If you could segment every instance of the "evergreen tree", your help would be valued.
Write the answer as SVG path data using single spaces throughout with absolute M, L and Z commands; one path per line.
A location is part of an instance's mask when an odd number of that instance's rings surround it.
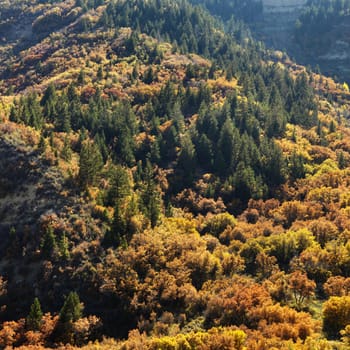
M 49 257 L 50 259 L 53 253 L 56 248 L 56 239 L 53 228 L 50 225 L 46 230 L 41 243 L 41 251 L 43 256 L 48 259 Z
M 314 100 L 314 94 L 311 87 L 309 86 L 307 77 L 305 73 L 304 73 L 297 77 L 295 84 L 295 97 L 292 106 L 290 114 L 291 114 L 291 121 L 296 124 L 306 127 L 311 127 L 317 124 L 318 117 L 317 114 L 317 106 Z
M 290 160 L 289 169 L 290 173 L 290 177 L 294 180 L 305 177 L 305 173 L 304 162 L 302 155 L 299 154 L 299 155 L 294 151 L 291 156 Z
M 121 204 L 125 197 L 130 194 L 131 190 L 130 186 L 130 182 L 128 173 L 122 166 L 118 165 L 112 170 L 111 187 L 108 192 L 107 197 L 107 205 L 113 206 L 117 204 Z
M 66 324 L 74 322 L 78 320 L 82 317 L 83 311 L 83 306 L 81 302 L 80 301 L 78 294 L 75 292 L 70 292 L 64 303 L 59 315 L 59 322 L 62 324 Z
M 39 331 L 42 321 L 43 314 L 41 308 L 40 302 L 39 302 L 38 298 L 35 298 L 33 303 L 31 306 L 30 311 L 26 319 L 26 326 L 29 330 L 38 331 Z
M 245 203 L 251 198 L 256 198 L 257 189 L 257 185 L 254 172 L 250 166 L 246 166 L 243 162 L 239 162 L 235 173 L 234 178 L 235 193 L 238 198 Z
M 38 150 L 41 154 L 45 152 L 46 151 L 46 147 L 47 147 L 46 141 L 43 135 L 41 133 L 38 145 Z
M 237 161 L 240 148 L 240 138 L 239 133 L 229 118 L 227 118 L 221 129 L 218 144 L 218 148 L 220 151 L 223 158 L 223 164 L 225 168 L 221 169 L 221 171 L 228 172 L 233 169 L 234 169 Z
M 285 179 L 285 174 L 286 170 L 285 161 L 281 150 L 274 140 L 269 140 L 264 138 L 261 144 L 260 151 L 261 149 L 261 159 L 262 167 L 264 175 L 264 179 L 266 183 L 273 187 L 277 186 L 283 183 Z
M 139 77 L 139 68 L 138 63 L 136 63 L 133 68 L 131 76 L 132 78 L 132 80 L 137 80 Z
M 57 115 L 56 106 L 57 108 L 57 102 L 58 98 L 55 86 L 52 84 L 50 84 L 45 91 L 43 96 L 40 101 L 41 106 L 43 106 L 43 109 L 45 117 L 49 119 L 48 120 L 52 122 Z
M 85 82 L 85 73 L 83 69 L 81 69 L 78 76 L 77 81 L 77 82 L 79 85 L 83 85 Z
M 141 194 L 141 210 L 150 221 L 151 227 L 155 227 L 158 222 L 160 217 L 161 203 L 160 194 L 155 183 L 154 178 L 153 169 L 148 159 L 146 165 L 144 172 L 144 181 L 143 188 Z
M 131 192 L 129 176 L 126 170 L 118 164 L 113 170 L 112 178 L 111 183 L 111 187 L 107 194 L 106 203 L 114 206 L 114 213 L 111 228 L 106 234 L 104 241 L 105 241 L 105 244 L 110 245 L 119 246 L 126 237 L 127 231 L 126 206 L 125 199 Z
M 73 323 L 77 321 L 82 318 L 83 312 L 83 305 L 80 301 L 78 294 L 75 292 L 70 292 L 64 303 L 64 304 L 60 311 L 57 325 L 56 330 L 56 339 L 65 344 L 68 343 L 74 343 L 74 338 Z
M 67 237 L 65 233 L 64 232 L 61 238 L 58 243 L 59 252 L 62 259 L 67 260 L 70 258 L 69 247 L 69 242 Z
M 56 131 L 68 133 L 71 131 L 71 116 L 69 110 L 69 103 L 63 98 L 61 98 L 58 105 L 57 110 L 57 116 L 55 119 L 55 123 Z
M 160 146 L 159 146 L 161 142 L 161 136 L 160 134 L 152 143 L 150 149 L 150 157 L 151 161 L 157 164 L 159 163 L 161 159 L 160 152 Z
M 83 142 L 82 147 L 80 153 L 79 168 L 79 172 L 78 176 L 81 186 L 84 187 L 95 184 L 96 179 L 99 172 L 103 166 L 103 162 L 101 154 L 97 145 L 91 141 L 87 140 L 87 141 Z
M 192 180 L 193 180 L 194 172 L 196 168 L 196 151 L 189 134 L 185 134 L 181 141 L 181 150 L 179 154 L 177 165 L 178 169 L 182 172 L 182 183 L 185 187 L 191 184 Z
M 16 100 L 14 100 L 14 104 L 11 107 L 9 116 L 9 120 L 16 123 L 20 122 L 19 111 L 18 101 Z
M 33 93 L 28 96 L 27 101 L 29 114 L 30 116 L 28 125 L 32 126 L 36 129 L 39 130 L 42 128 L 44 120 L 42 113 L 42 109 L 39 103 L 36 93 Z
M 104 241 L 104 242 L 107 246 L 112 245 L 117 247 L 121 245 L 124 240 L 126 240 L 127 228 L 127 223 L 125 215 L 125 211 L 122 207 L 122 203 L 116 203 L 115 207 L 114 208 L 114 212 L 113 219 L 110 231 L 107 231 Z
M 97 72 L 97 76 L 96 76 L 99 81 L 101 81 L 103 78 L 103 67 L 100 65 Z
M 64 144 L 62 149 L 61 156 L 65 161 L 69 162 L 71 160 L 72 154 L 72 150 L 70 144 L 69 136 L 67 135 L 66 135 L 64 140 Z
M 45 91 L 42 98 L 41 97 L 40 104 L 43 106 L 45 106 L 50 100 L 56 102 L 57 94 L 56 89 L 54 85 L 55 84 L 50 84 Z
M 152 66 L 148 66 L 150 67 L 145 71 L 143 78 L 143 82 L 146 84 L 151 84 L 155 79 L 155 74 L 153 70 Z
M 208 137 L 204 134 L 202 134 L 196 144 L 196 152 L 198 160 L 199 165 L 204 168 L 210 170 L 212 166 L 213 162 L 213 155 L 212 144 Z
M 338 164 L 339 169 L 345 169 L 347 165 L 347 162 L 344 155 L 344 152 L 342 150 L 337 154 L 337 158 Z

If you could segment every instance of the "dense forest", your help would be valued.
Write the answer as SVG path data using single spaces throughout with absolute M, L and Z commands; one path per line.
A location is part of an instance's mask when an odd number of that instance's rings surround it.
M 249 22 L 262 12 L 261 1 L 113 0 L 88 0 L 48 1 L 30 0 L 14 2 L 0 1 L 0 226 L 2 259 L 0 265 L 0 348 L 58 349 L 347 349 L 350 345 L 350 172 L 349 88 L 295 63 L 282 53 L 268 50 L 250 34 Z M 346 3 L 329 1 L 339 16 Z M 312 23 L 304 13 L 301 22 Z

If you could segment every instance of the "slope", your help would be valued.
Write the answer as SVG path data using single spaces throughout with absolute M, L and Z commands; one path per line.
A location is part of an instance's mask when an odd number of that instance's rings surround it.
M 341 255 L 335 269 L 325 264 L 326 272 L 315 270 L 307 258 L 336 259 L 338 254 L 330 248 L 338 242 L 345 253 L 347 241 L 346 197 L 349 155 L 347 120 L 349 94 L 345 87 L 295 64 L 278 52 L 266 51 L 242 31 L 242 25 L 233 21 L 227 34 L 220 22 L 203 10 L 184 1 L 163 1 L 148 1 L 28 3 L 21 14 L 31 20 L 34 36 L 17 46 L 23 49 L 5 58 L 7 67 L 2 70 L 2 98 L 1 146 L 6 156 L 1 162 L 2 227 L 9 243 L 2 247 L 1 273 L 7 282 L 8 294 L 1 299 L 7 307 L 2 314 L 3 319 L 18 319 L 13 323 L 4 323 L 0 339 L 2 345 L 74 343 L 80 345 L 103 334 L 121 338 L 134 328 L 160 339 L 149 340 L 134 333 L 137 342 L 150 342 L 149 348 L 165 348 L 162 335 L 168 335 L 175 348 L 183 333 L 194 331 L 198 337 L 210 337 L 214 348 L 217 336 L 221 345 L 228 338 L 238 346 L 245 340 L 249 346 L 262 340 L 274 347 L 284 341 L 287 346 L 297 346 L 298 338 L 314 344 L 321 328 L 312 317 L 312 308 L 289 293 L 279 294 L 274 289 L 289 283 L 300 273 L 307 272 L 307 283 L 320 283 L 314 301 L 320 305 L 328 276 L 346 276 L 347 258 Z M 65 321 L 59 308 L 72 290 L 78 292 L 87 313 L 97 315 L 103 323 L 103 329 L 95 318 L 81 318 Z M 29 329 L 24 319 L 35 295 L 51 315 L 43 317 L 40 330 Z M 279 314 L 289 314 L 287 325 L 279 319 Z M 231 311 L 239 298 L 242 308 Z M 62 339 L 62 326 L 68 337 Z M 5 45 L 17 45 L 11 39 Z M 14 337 L 6 337 L 13 330 Z

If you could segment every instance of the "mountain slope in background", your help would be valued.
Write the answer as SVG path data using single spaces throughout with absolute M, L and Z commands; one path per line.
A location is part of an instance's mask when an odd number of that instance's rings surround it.
M 292 57 L 302 64 L 320 68 L 325 75 L 332 76 L 336 76 L 338 81 L 349 81 L 350 77 L 349 72 L 349 57 L 350 53 L 349 44 L 349 1 L 343 1 L 326 0 L 294 1 L 282 1 L 268 0 L 263 2 L 263 10 L 261 15 L 255 18 L 250 25 L 257 38 L 265 42 L 268 47 L 272 47 L 276 49 L 286 51 L 290 57 Z

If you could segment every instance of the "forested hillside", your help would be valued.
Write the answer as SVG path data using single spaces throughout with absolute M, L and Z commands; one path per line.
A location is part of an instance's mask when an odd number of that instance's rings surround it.
M 348 123 L 350 93 L 347 84 L 339 84 L 292 61 L 282 53 L 267 50 L 252 38 L 248 26 L 241 21 L 261 13 L 260 1 L 229 2 L 173 0 L 88 0 L 48 1 L 30 0 L 14 2 L 0 1 L 0 252 L 0 347 L 28 349 L 58 348 L 114 349 L 347 349 L 350 344 L 350 236 L 349 191 L 350 131 Z

